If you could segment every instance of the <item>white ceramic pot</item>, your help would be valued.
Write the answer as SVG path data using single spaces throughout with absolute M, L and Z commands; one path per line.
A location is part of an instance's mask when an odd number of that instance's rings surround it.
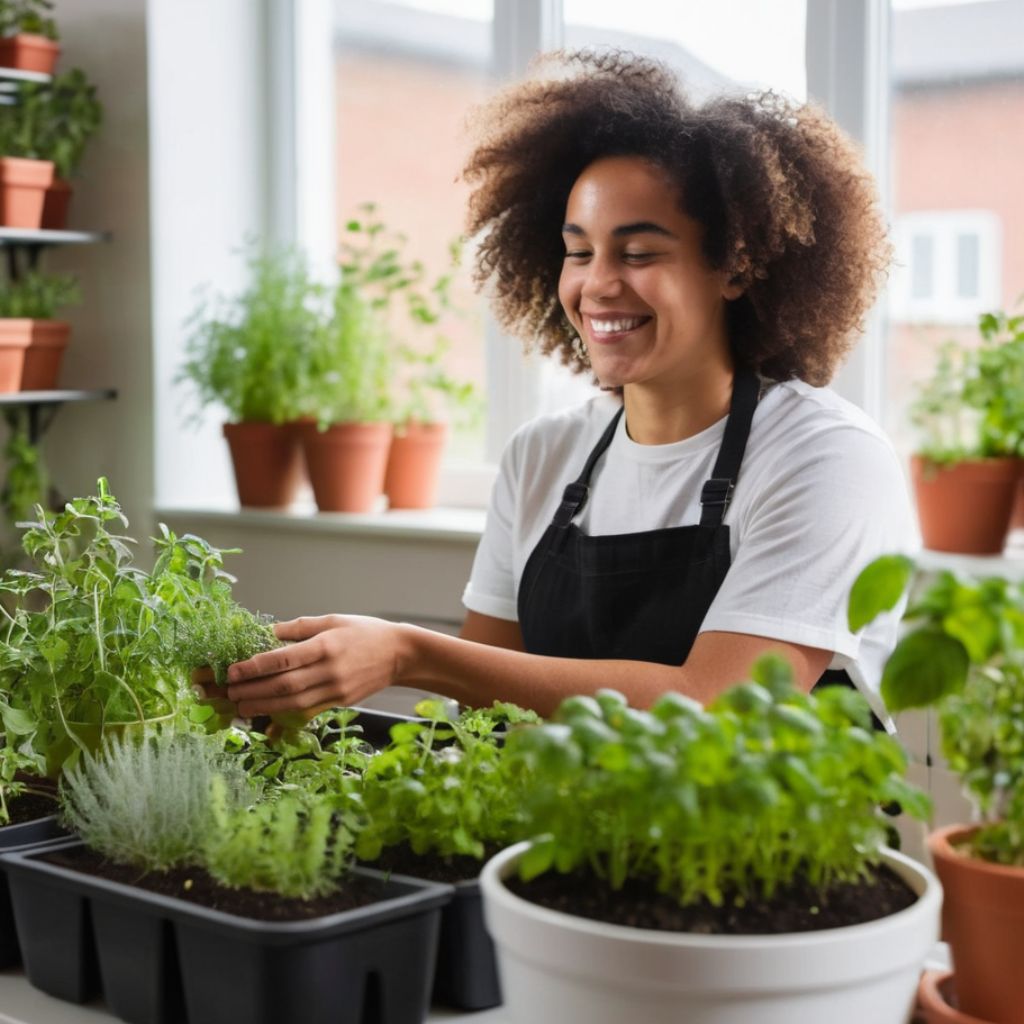
M 528 843 L 522 843 L 500 852 L 485 865 L 481 877 L 486 924 L 496 944 L 502 988 L 509 1017 L 516 1024 L 562 1021 L 582 1024 L 902 1024 L 908 1019 L 924 960 L 938 938 L 941 888 L 933 873 L 904 855 L 886 850 L 883 860 L 919 894 L 914 905 L 889 917 L 845 928 L 777 935 L 728 936 L 667 932 L 612 925 L 546 909 L 514 895 L 501 880 L 512 874 Z

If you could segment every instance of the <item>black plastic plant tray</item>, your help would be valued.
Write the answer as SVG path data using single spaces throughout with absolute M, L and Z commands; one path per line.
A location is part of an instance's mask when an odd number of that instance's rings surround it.
M 55 814 L 32 821 L 0 827 L 0 851 L 25 850 L 67 835 L 66 831 L 58 824 Z M 22 963 L 6 877 L 0 870 L 0 970 L 16 966 Z
M 57 997 L 81 1003 L 101 991 L 113 1012 L 131 1024 L 223 1024 L 226 1020 L 254 1024 L 420 1024 L 426 1017 L 436 953 L 441 906 L 451 898 L 451 886 L 383 875 L 368 869 L 355 869 L 358 874 L 384 880 L 387 897 L 376 904 L 308 921 L 264 922 L 236 916 L 40 861 L 31 853 L 15 853 L 5 858 L 27 975 L 33 985 Z
M 464 1010 L 481 1010 L 499 1005 L 502 1001 L 494 944 L 484 925 L 481 893 L 478 878 L 456 883 L 454 898 L 443 908 L 433 996 L 436 1003 Z

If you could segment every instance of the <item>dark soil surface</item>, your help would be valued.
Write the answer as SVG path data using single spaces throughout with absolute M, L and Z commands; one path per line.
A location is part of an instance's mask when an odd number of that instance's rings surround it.
M 10 824 L 19 824 L 40 819 L 56 813 L 58 806 L 56 798 L 34 793 L 26 793 L 7 801 L 7 805 L 10 816 Z
M 274 922 L 306 920 L 372 904 L 384 898 L 384 884 L 380 880 L 352 877 L 343 881 L 340 890 L 331 896 L 306 901 L 245 889 L 236 890 L 222 886 L 202 869 L 178 869 L 141 875 L 135 868 L 106 861 L 101 855 L 83 846 L 41 855 L 39 859 L 77 871 L 174 897 L 217 910 L 245 917 Z
M 376 861 L 366 862 L 364 866 L 389 873 L 407 875 L 436 882 L 455 883 L 478 878 L 485 861 L 499 848 L 488 849 L 482 861 L 469 856 L 442 857 L 435 854 L 416 854 L 406 845 L 387 847 Z
M 869 882 L 835 884 L 822 893 L 801 880 L 775 894 L 771 900 L 752 900 L 740 905 L 728 900 L 719 908 L 706 901 L 682 908 L 671 898 L 658 892 L 652 882 L 630 880 L 620 891 L 612 891 L 605 882 L 588 872 L 563 875 L 551 872 L 524 883 L 515 875 L 504 882 L 515 894 L 547 908 L 613 924 L 661 930 L 705 934 L 775 934 L 820 930 L 857 924 L 888 916 L 913 904 L 918 897 L 888 868 L 880 865 Z

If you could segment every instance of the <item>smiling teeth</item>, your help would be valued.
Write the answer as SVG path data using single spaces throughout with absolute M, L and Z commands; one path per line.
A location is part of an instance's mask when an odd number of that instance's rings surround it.
M 637 327 L 644 322 L 644 318 L 635 318 L 611 320 L 597 320 L 592 318 L 591 323 L 595 332 L 602 333 L 612 333 L 629 331 Z

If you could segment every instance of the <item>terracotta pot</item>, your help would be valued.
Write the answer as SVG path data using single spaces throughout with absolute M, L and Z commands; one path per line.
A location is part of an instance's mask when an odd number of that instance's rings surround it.
M 345 423 L 331 426 L 325 431 L 319 431 L 315 425 L 305 425 L 302 434 L 306 462 L 317 505 L 321 511 L 365 512 L 372 510 L 383 489 L 392 429 L 390 423 Z
M 243 422 L 223 424 L 223 433 L 228 443 L 232 458 L 239 501 L 242 507 L 285 508 L 293 502 L 303 478 L 301 446 L 293 430 L 287 426 L 263 422 Z
M 932 550 L 972 554 L 997 554 L 1003 551 L 1023 462 L 1015 458 L 1000 458 L 969 460 L 947 466 L 939 466 L 915 454 L 910 462 L 920 525 L 925 547 Z
M 0 226 L 38 229 L 41 224 L 46 191 L 52 182 L 54 167 L 52 161 L 32 160 L 3 156 L 0 160 Z
M 31 320 L 8 319 L 0 319 L 0 394 L 20 391 L 24 368 L 26 351 L 31 342 Z
M 954 975 L 950 972 L 928 971 L 923 974 L 918 988 L 917 1005 L 914 1021 L 923 1024 L 992 1024 L 977 1017 L 961 1012 L 957 1007 L 957 999 L 954 987 Z
M 391 509 L 416 509 L 429 508 L 435 505 L 440 466 L 447 435 L 447 425 L 443 423 L 406 423 L 395 428 L 389 453 L 384 488 Z
M 70 337 L 70 324 L 60 320 L 0 319 L 0 334 L 6 330 L 28 330 L 30 343 L 26 350 L 20 387 L 21 391 L 41 391 L 56 389 L 61 362 Z
M 1021 970 L 1021 953 L 1024 948 L 1024 869 L 991 863 L 960 852 L 959 845 L 976 831 L 977 827 L 951 826 L 932 833 L 928 845 L 945 894 L 942 913 L 944 938 L 950 944 L 960 1008 L 967 1014 L 1000 1024 L 1024 1024 L 1024 974 Z
M 45 195 L 44 204 L 41 222 L 41 227 L 48 230 L 63 230 L 67 228 L 69 208 L 72 195 L 72 187 L 65 179 L 54 178 Z
M 61 48 L 57 43 L 42 35 L 27 33 L 21 33 L 0 39 L 0 66 L 26 71 L 38 72 L 49 75 L 53 73 Z

